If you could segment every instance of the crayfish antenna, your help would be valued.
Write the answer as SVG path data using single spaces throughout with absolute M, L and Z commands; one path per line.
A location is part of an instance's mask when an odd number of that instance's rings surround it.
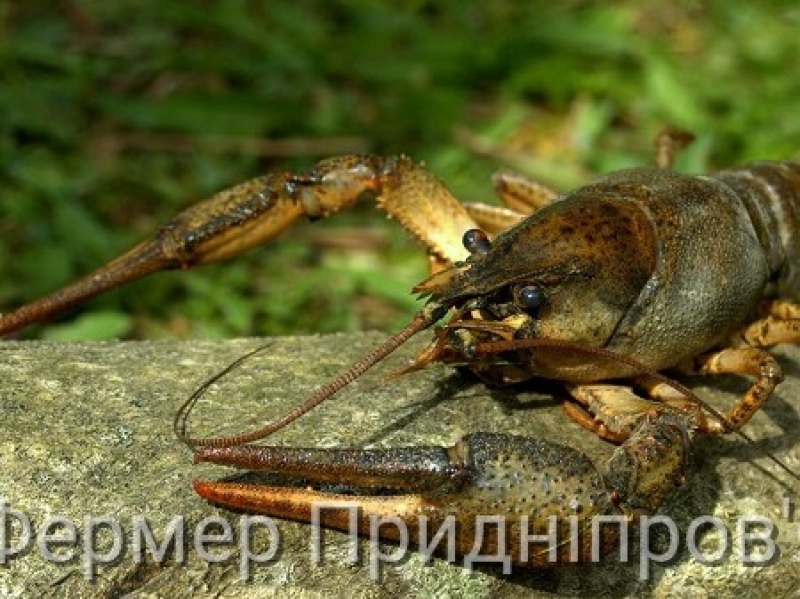
M 200 397 L 217 381 L 232 371 L 248 359 L 269 346 L 264 345 L 239 358 L 200 386 L 181 406 L 176 413 L 173 422 L 173 429 L 177 438 L 192 449 L 199 447 L 231 447 L 254 442 L 265 438 L 288 425 L 316 407 L 380 362 L 418 333 L 427 328 L 442 318 L 449 308 L 447 305 L 431 302 L 420 311 L 405 328 L 391 337 L 344 372 L 322 387 L 304 402 L 275 421 L 249 433 L 225 437 L 191 437 L 186 432 L 189 412 Z

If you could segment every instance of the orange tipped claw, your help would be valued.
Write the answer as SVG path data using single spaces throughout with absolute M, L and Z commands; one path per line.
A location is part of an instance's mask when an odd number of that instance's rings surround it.
M 513 562 L 528 565 L 553 565 L 552 560 L 589 559 L 592 552 L 591 521 L 597 515 L 618 515 L 626 517 L 651 506 L 636 505 L 644 488 L 648 498 L 673 488 L 683 476 L 683 431 L 668 420 L 647 419 L 633 437 L 616 451 L 609 465 L 613 470 L 613 488 L 585 455 L 561 445 L 508 435 L 479 433 L 466 436 L 454 446 L 378 450 L 320 450 L 249 446 L 199 449 L 195 460 L 278 473 L 282 486 L 203 482 L 195 482 L 195 489 L 203 498 L 222 506 L 354 532 L 350 530 L 351 510 L 357 508 L 355 529 L 363 535 L 371 531 L 371 523 L 380 518 L 399 518 L 404 524 L 411 542 L 427 544 L 440 529 L 450 527 L 457 554 L 507 554 Z M 533 534 L 547 536 L 554 516 L 560 541 L 556 556 L 545 547 L 525 545 Z M 614 533 L 603 533 L 602 544 L 606 551 L 614 545 Z M 328 492 L 331 486 L 348 488 L 348 493 Z M 386 529 L 390 538 L 396 538 L 396 529 Z M 498 522 L 504 531 L 498 535 Z

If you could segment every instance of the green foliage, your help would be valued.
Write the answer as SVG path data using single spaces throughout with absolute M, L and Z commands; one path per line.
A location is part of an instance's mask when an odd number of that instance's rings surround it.
M 403 152 L 423 160 L 464 199 L 490 198 L 489 174 L 497 168 L 510 166 L 562 186 L 576 185 L 595 173 L 651 161 L 651 139 L 666 122 L 693 130 L 699 140 L 680 157 L 679 167 L 694 171 L 760 158 L 796 158 L 800 121 L 793 117 L 800 79 L 792 65 L 800 53 L 799 10 L 785 3 L 693 2 L 542 3 L 507 0 L 379 3 L 373 0 L 266 2 L 240 0 L 148 2 L 84 0 L 55 3 L 36 0 L 0 7 L 0 307 L 12 307 L 46 293 L 120 253 L 187 204 L 263 171 L 308 166 L 324 151 L 350 151 L 353 142 L 378 153 Z M 275 243 L 236 262 L 187 274 L 160 275 L 82 307 L 97 314 L 50 332 L 40 328 L 26 334 L 65 338 L 98 338 L 106 336 L 220 336 L 340 330 L 372 326 L 397 327 L 417 306 L 407 290 L 426 273 L 423 254 L 366 207 L 352 217 L 341 217 Z M 348 236 L 357 225 L 378 231 L 379 242 L 346 251 L 315 232 L 340 226 Z M 252 142 L 300 139 L 301 143 L 258 147 Z

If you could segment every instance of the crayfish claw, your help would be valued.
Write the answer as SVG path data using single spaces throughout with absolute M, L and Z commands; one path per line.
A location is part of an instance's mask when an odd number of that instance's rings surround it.
M 216 504 L 277 517 L 318 524 L 352 533 L 370 534 L 377 519 L 396 523 L 391 527 L 381 527 L 381 536 L 396 540 L 400 522 L 406 538 L 418 545 L 429 545 L 430 537 L 443 530 L 454 537 L 455 552 L 461 555 L 490 554 L 508 556 L 513 563 L 538 566 L 577 560 L 587 561 L 595 555 L 598 540 L 591 538 L 594 517 L 616 515 L 626 521 L 642 511 L 652 511 L 683 478 L 685 432 L 669 420 L 648 417 L 630 439 L 617 449 L 609 462 L 609 474 L 601 474 L 588 457 L 569 447 L 510 434 L 470 433 L 452 447 L 428 447 L 399 449 L 329 450 L 247 446 L 200 450 L 195 459 L 277 473 L 290 482 L 277 486 L 204 482 L 195 482 L 197 493 Z M 601 553 L 613 549 L 618 530 L 602 528 Z M 548 548 L 530 547 L 532 540 L 555 535 L 559 539 Z

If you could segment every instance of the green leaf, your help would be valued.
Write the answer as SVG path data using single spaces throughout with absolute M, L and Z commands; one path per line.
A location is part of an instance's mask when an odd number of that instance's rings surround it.
M 100 312 L 91 312 L 83 314 L 71 322 L 51 326 L 45 329 L 42 336 L 45 340 L 66 342 L 71 341 L 92 341 L 122 338 L 130 331 L 133 325 L 133 318 L 129 315 L 123 313 L 111 311 L 102 311 Z

